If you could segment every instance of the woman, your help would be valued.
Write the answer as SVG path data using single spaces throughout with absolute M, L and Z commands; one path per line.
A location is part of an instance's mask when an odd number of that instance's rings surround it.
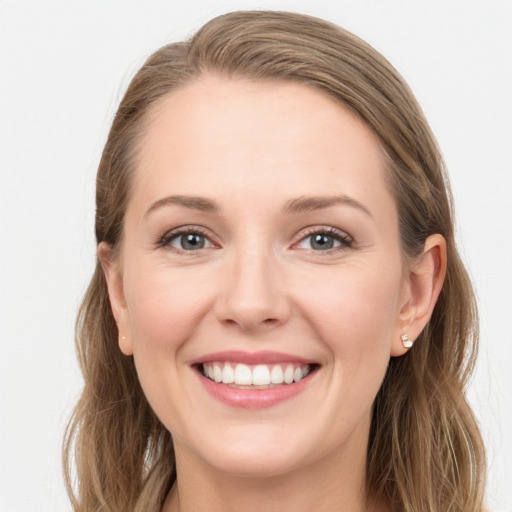
M 482 511 L 484 480 L 484 454 L 480 435 L 463 391 L 474 361 L 477 337 L 475 304 L 470 282 L 455 248 L 450 193 L 442 160 L 426 120 L 404 81 L 383 57 L 358 38 L 326 22 L 306 16 L 273 12 L 238 12 L 219 17 L 206 24 L 190 41 L 166 46 L 151 56 L 131 82 L 115 117 L 98 170 L 96 228 L 98 263 L 79 315 L 77 341 L 86 385 L 68 431 L 65 460 L 68 467 L 72 451 L 76 460 L 78 487 L 72 499 L 76 511 L 302 510 L 449 511 Z

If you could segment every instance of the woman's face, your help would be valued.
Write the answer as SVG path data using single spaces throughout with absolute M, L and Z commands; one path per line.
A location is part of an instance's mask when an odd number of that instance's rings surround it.
M 334 100 L 313 88 L 290 82 L 257 82 L 208 76 L 170 95 L 152 111 L 141 142 L 130 201 L 126 213 L 122 246 L 119 257 L 106 267 L 109 289 L 124 353 L 133 354 L 142 387 L 154 411 L 173 435 L 178 460 L 204 464 L 219 471 L 247 475 L 279 474 L 316 463 L 365 452 L 372 404 L 386 370 L 390 355 L 401 353 L 400 337 L 404 327 L 401 312 L 409 297 L 399 243 L 397 207 L 385 183 L 383 155 L 376 137 L 354 114 Z

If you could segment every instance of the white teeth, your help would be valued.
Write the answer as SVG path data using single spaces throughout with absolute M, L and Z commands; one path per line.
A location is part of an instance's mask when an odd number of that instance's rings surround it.
M 215 364 L 213 365 L 214 373 L 214 378 L 215 382 L 221 382 L 222 380 L 222 371 L 219 365 Z
M 289 384 L 300 381 L 310 373 L 311 369 L 310 365 L 299 365 L 290 363 L 286 364 L 278 364 L 270 365 L 262 364 L 251 366 L 242 363 L 236 364 L 235 369 L 233 363 L 225 362 L 215 362 L 202 364 L 202 371 L 205 377 L 218 383 L 246 386 L 263 386 Z
M 222 382 L 226 384 L 229 384 L 235 382 L 235 373 L 233 369 L 230 364 L 225 364 L 223 369 L 222 376 Z
M 252 378 L 252 385 L 267 385 L 271 383 L 270 371 L 266 365 L 258 365 L 253 369 Z
M 248 365 L 242 364 L 237 364 L 235 371 L 235 383 L 239 385 L 252 385 L 253 383 L 252 378 L 252 374 L 251 370 Z
M 287 384 L 289 384 L 293 382 L 294 373 L 294 369 L 292 365 L 290 364 L 289 366 L 288 364 L 284 372 L 284 382 Z
M 280 365 L 275 365 L 272 367 L 271 376 L 271 383 L 274 384 L 282 384 L 284 381 L 284 376 L 283 371 Z

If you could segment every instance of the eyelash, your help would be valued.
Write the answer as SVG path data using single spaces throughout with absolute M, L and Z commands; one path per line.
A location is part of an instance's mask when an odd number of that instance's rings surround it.
M 307 228 L 305 232 L 301 233 L 301 236 L 298 242 L 297 242 L 292 245 L 296 246 L 306 239 L 315 235 L 321 234 L 329 236 L 340 243 L 340 246 L 320 251 L 320 250 L 309 249 L 310 251 L 320 255 L 323 254 L 331 254 L 335 252 L 353 247 L 354 242 L 352 238 L 345 232 L 331 226 L 321 226 L 317 227 Z
M 202 249 L 185 251 L 186 250 L 174 248 L 170 245 L 172 241 L 184 235 L 193 234 L 197 234 L 201 235 L 206 239 L 208 239 L 215 246 L 214 242 L 211 241 L 209 233 L 204 229 L 199 226 L 185 226 L 187 227 L 177 228 L 165 233 L 157 242 L 157 247 L 167 248 L 173 252 L 180 253 L 194 254 L 198 253 Z
M 292 245 L 295 247 L 306 239 L 315 235 L 322 234 L 332 237 L 335 241 L 339 242 L 340 246 L 324 250 L 318 250 L 310 249 L 310 251 L 316 254 L 328 254 L 353 247 L 354 240 L 345 232 L 331 226 L 321 226 L 308 228 L 300 234 L 300 239 Z M 162 248 L 166 248 L 174 252 L 179 253 L 196 254 L 203 249 L 191 250 L 186 250 L 174 248 L 170 245 L 172 241 L 184 235 L 193 234 L 198 234 L 206 238 L 212 245 L 216 245 L 210 238 L 209 232 L 199 226 L 185 226 L 187 227 L 178 228 L 165 233 L 156 243 L 157 247 Z

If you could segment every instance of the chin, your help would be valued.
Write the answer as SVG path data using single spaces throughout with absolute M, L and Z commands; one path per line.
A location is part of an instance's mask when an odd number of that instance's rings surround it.
M 263 478 L 281 476 L 291 473 L 304 465 L 296 457 L 292 457 L 282 453 L 260 453 L 256 456 L 244 456 L 240 454 L 233 454 L 233 457 L 226 456 L 220 459 L 218 458 L 214 461 L 209 461 L 211 467 L 218 472 L 243 478 Z
M 199 458 L 203 459 L 213 470 L 226 474 L 249 478 L 260 478 L 284 475 L 314 462 L 318 457 L 318 450 L 308 450 L 307 445 L 318 447 L 319 443 L 307 443 L 304 434 L 300 435 L 290 436 L 290 430 L 286 428 L 287 434 L 283 435 L 283 429 L 276 432 L 271 428 L 264 429 L 260 427 L 256 429 L 249 427 L 242 427 L 243 433 L 232 431 L 223 433 L 207 440 L 203 437 L 206 443 L 199 446 L 191 447 Z

